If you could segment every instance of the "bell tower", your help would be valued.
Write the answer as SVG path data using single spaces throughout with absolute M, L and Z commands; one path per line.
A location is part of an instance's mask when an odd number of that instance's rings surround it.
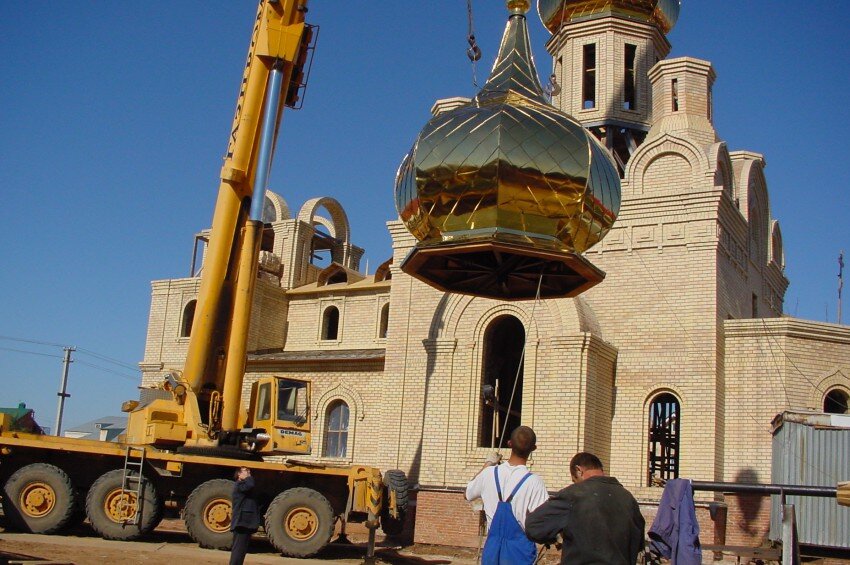
M 648 75 L 651 68 L 670 53 L 670 45 L 666 37 L 679 15 L 679 0 L 538 0 L 538 11 L 542 21 L 553 35 L 545 46 L 553 58 L 552 104 L 574 117 L 610 150 L 615 159 L 621 178 L 630 157 L 645 138 L 653 118 L 652 90 Z

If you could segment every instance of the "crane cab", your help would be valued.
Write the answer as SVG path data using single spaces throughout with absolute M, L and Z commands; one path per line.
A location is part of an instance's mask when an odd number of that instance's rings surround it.
M 268 442 L 257 449 L 257 453 L 266 454 L 278 453 L 299 454 L 306 454 L 311 452 L 311 442 L 309 412 L 310 400 L 310 382 L 295 379 L 275 377 L 263 377 L 252 384 L 249 409 L 245 428 L 264 429 L 270 438 Z

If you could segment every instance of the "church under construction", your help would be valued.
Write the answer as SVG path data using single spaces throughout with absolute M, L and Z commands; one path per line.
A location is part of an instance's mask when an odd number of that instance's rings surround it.
M 264 218 L 273 234 L 264 241 L 250 333 L 245 399 L 253 381 L 268 375 L 292 376 L 312 381 L 312 460 L 323 462 L 368 462 L 383 469 L 403 469 L 418 487 L 412 531 L 416 542 L 475 547 L 478 543 L 478 517 L 461 492 L 485 458 L 519 422 L 534 428 L 539 442 L 530 464 L 553 491 L 570 483 L 567 461 L 575 451 L 592 451 L 637 498 L 648 517 L 655 512 L 664 479 L 678 477 L 707 481 L 771 482 L 772 420 L 786 409 L 846 413 L 850 391 L 850 327 L 793 318 L 784 314 L 785 276 L 782 232 L 771 212 L 764 157 L 755 151 L 728 147 L 713 127 L 712 88 L 716 75 L 710 62 L 690 57 L 667 58 L 671 48 L 666 36 L 678 17 L 678 1 L 539 1 L 538 10 L 551 36 L 545 46 L 553 59 L 552 89 L 541 88 L 527 43 L 526 13 L 512 11 L 491 80 L 499 80 L 521 101 L 538 94 L 583 127 L 621 185 L 619 213 L 604 237 L 580 256 L 604 273 L 604 280 L 573 298 L 503 300 L 437 290 L 400 269 L 417 241 L 405 225 L 407 208 L 386 224 L 393 241 L 392 255 L 372 273 L 363 273 L 343 205 L 331 198 L 313 198 L 293 214 L 282 197 L 268 193 Z M 192 277 L 153 281 L 142 385 L 154 384 L 184 363 L 200 280 Z M 770 499 L 751 495 L 697 493 L 697 511 L 707 544 L 721 530 L 726 542 L 757 545 L 768 538 Z M 447 98 L 434 103 L 434 118 L 486 103 L 483 99 Z M 501 138 L 529 156 L 525 169 L 540 163 L 534 137 Z

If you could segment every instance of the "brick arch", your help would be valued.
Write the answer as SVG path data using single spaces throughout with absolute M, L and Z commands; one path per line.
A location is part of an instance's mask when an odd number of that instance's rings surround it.
M 833 389 L 838 388 L 850 394 L 850 367 L 846 366 L 836 367 L 822 376 L 820 380 L 812 386 L 809 402 L 809 407 L 816 410 L 821 410 L 823 406 L 823 401 L 826 394 Z
M 781 231 L 779 223 L 777 220 L 771 220 L 770 224 L 769 251 L 769 260 L 773 262 L 781 269 L 785 269 L 785 260 L 784 249 Z
M 311 225 L 318 223 L 328 229 L 330 235 L 336 239 L 346 243 L 350 243 L 350 228 L 346 213 L 341 205 L 336 199 L 329 197 L 319 197 L 307 201 L 302 207 L 298 214 L 298 220 Z M 330 215 L 330 219 L 317 215 L 317 210 L 323 206 Z
M 674 165 L 673 159 L 680 165 L 686 162 L 689 167 L 687 178 L 688 189 L 700 183 L 700 173 L 713 170 L 704 152 L 690 141 L 669 134 L 665 134 L 642 144 L 629 161 L 627 165 L 626 177 L 629 181 L 623 184 L 630 193 L 638 195 L 646 193 L 649 187 L 645 186 L 645 181 L 650 179 L 645 178 L 647 171 L 653 166 Z M 658 161 L 666 158 L 668 162 Z
M 266 196 L 271 202 L 275 209 L 276 215 L 276 221 L 279 221 L 291 219 L 291 213 L 288 205 L 284 198 L 275 192 L 267 191 Z
M 364 420 L 365 414 L 364 403 L 360 394 L 355 390 L 340 383 L 324 392 L 321 396 L 316 404 L 317 408 L 316 412 L 313 416 L 314 420 L 318 420 L 320 416 L 324 419 L 327 409 L 332 402 L 336 400 L 343 400 L 348 404 L 351 416 L 354 416 L 353 420 Z M 322 423 L 322 436 L 324 431 L 324 420 Z
M 755 198 L 759 200 L 759 208 L 764 214 L 765 219 L 769 217 L 769 202 L 766 181 L 764 173 L 764 159 L 760 158 L 750 158 L 742 163 L 737 174 L 737 181 L 740 204 L 740 210 L 745 217 L 749 222 L 749 214 L 753 207 L 752 199 Z
M 734 201 L 739 196 L 733 174 L 733 167 L 726 142 L 719 142 L 712 145 L 709 150 L 709 161 L 714 164 L 715 168 L 714 173 L 714 187 L 723 189 L 721 190 Z
M 484 319 L 491 319 L 499 314 L 492 314 L 503 310 L 507 313 L 513 313 L 525 326 L 530 339 L 539 339 L 548 335 L 560 335 L 585 331 L 596 326 L 595 316 L 586 303 L 570 299 L 541 300 L 535 308 L 533 302 L 515 302 L 507 303 L 464 295 L 449 294 L 442 315 L 437 323 L 431 325 L 435 331 L 430 337 L 439 337 L 448 336 L 457 337 L 465 333 L 461 328 L 475 327 L 471 335 L 476 335 Z

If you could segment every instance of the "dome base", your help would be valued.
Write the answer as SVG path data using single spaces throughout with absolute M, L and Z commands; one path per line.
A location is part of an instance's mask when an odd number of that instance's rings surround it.
M 535 299 L 539 283 L 540 289 L 540 298 L 561 298 L 577 296 L 602 281 L 606 275 L 582 256 L 571 252 L 537 248 L 501 241 L 490 240 L 475 242 L 443 242 L 416 246 L 401 264 L 402 271 L 441 291 L 505 300 L 526 300 Z

